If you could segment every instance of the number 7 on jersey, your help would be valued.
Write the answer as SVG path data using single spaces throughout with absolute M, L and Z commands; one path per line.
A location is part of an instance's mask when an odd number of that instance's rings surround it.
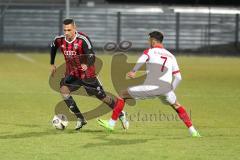
M 160 58 L 164 60 L 163 64 L 161 68 L 161 72 L 165 71 L 164 70 L 165 64 L 167 60 L 167 57 L 163 56 L 160 56 L 162 57 Z

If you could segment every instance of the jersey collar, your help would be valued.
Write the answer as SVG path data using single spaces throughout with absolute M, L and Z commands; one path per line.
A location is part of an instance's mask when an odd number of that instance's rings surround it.
M 153 46 L 153 48 L 163 48 L 165 47 L 161 44 L 156 44 L 158 45 Z

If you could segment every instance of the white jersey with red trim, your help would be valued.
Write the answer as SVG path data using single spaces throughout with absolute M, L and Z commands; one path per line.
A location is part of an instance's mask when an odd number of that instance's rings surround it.
M 140 58 L 138 59 L 137 64 L 146 63 L 147 76 L 146 79 L 145 84 L 147 80 L 148 82 L 153 81 L 153 79 L 157 79 L 161 81 L 167 82 L 171 84 L 173 79 L 173 75 L 180 74 L 179 67 L 176 60 L 175 56 L 172 54 L 161 45 L 158 45 L 153 48 L 152 48 L 145 50 Z M 142 65 L 136 65 L 133 70 L 133 71 L 137 71 L 140 67 Z

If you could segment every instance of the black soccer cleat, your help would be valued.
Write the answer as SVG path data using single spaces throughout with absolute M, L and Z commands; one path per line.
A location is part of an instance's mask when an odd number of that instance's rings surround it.
M 79 130 L 80 129 L 85 125 L 87 124 L 87 121 L 84 119 L 82 119 L 78 118 L 77 121 L 75 128 L 75 130 Z

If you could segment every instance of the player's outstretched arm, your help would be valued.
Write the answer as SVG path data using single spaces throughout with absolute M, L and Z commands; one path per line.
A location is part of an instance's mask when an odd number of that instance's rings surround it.
M 138 58 L 137 62 L 132 71 L 128 72 L 127 75 L 129 78 L 135 78 L 136 72 L 141 68 L 143 64 L 146 64 L 144 63 L 148 60 L 148 56 L 145 54 L 144 54 Z

